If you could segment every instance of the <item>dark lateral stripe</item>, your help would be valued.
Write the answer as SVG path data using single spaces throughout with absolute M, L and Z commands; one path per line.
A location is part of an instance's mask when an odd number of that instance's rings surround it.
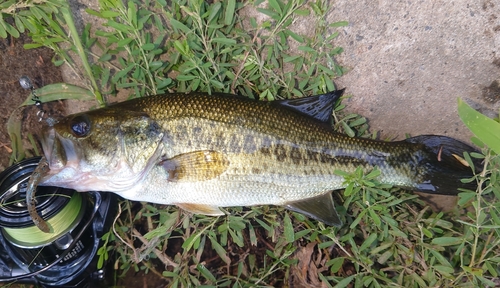
M 313 165 L 319 163 L 329 164 L 331 165 L 348 164 L 357 166 L 360 165 L 364 166 L 370 163 L 366 160 L 358 157 L 347 155 L 335 156 L 327 152 L 327 149 L 321 152 L 302 149 L 296 146 L 289 146 L 281 144 L 276 144 L 269 147 L 264 147 L 259 150 L 260 154 L 266 157 L 272 157 L 278 161 L 283 162 L 289 160 L 296 165 Z

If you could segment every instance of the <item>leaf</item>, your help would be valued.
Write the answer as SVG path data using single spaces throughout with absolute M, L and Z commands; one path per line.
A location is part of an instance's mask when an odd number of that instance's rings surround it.
M 35 90 L 37 95 L 42 103 L 59 100 L 71 99 L 75 99 L 85 101 L 94 100 L 94 95 L 90 90 L 76 86 L 64 83 L 56 83 L 47 85 Z M 31 94 L 20 106 L 34 105 L 35 103 Z
M 297 34 L 290 30 L 286 30 L 285 33 L 287 34 L 295 40 L 300 43 L 304 43 L 304 38 L 301 36 Z
M 362 117 L 361 117 L 357 119 L 351 122 L 350 121 L 350 126 L 358 126 L 366 123 L 367 122 L 366 118 Z
M 355 274 L 345 278 L 339 282 L 333 287 L 336 288 L 341 288 L 348 287 L 352 282 L 354 277 L 360 275 Z
M 284 232 L 285 238 L 288 243 L 294 242 L 295 239 L 294 228 L 288 213 L 285 213 L 284 222 Z
M 294 11 L 294 13 L 300 16 L 309 16 L 310 14 L 310 10 L 308 9 L 298 9 Z
M 0 25 L 0 37 L 3 38 L 7 38 L 7 33 L 5 27 L 2 25 Z M 1 21 L 0 24 L 3 24 Z
M 279 15 L 275 12 L 269 9 L 260 8 L 256 8 L 257 11 L 266 15 L 274 19 L 275 20 L 279 20 Z M 269 22 L 268 21 L 264 21 L 262 25 L 267 25 L 265 24 Z
M 378 236 L 377 233 L 373 233 L 366 239 L 360 247 L 359 250 L 360 252 L 363 251 L 371 246 L 372 243 L 376 240 Z
M 232 45 L 237 44 L 236 40 L 228 38 L 216 37 L 218 38 L 213 38 L 212 41 L 218 43 L 229 45 Z
M 185 240 L 181 247 L 186 251 L 192 250 L 190 249 L 194 246 L 196 250 L 196 242 L 199 241 L 201 232 L 199 233 L 197 233 L 193 234 Z
M 178 75 L 177 78 L 178 81 L 188 81 L 198 78 L 198 76 L 190 75 Z
M 127 67 L 121 70 L 112 77 L 112 82 L 114 83 L 118 83 L 118 81 L 130 72 L 135 66 L 133 63 Z
M 500 154 L 500 123 L 499 123 L 475 110 L 468 105 L 459 98 L 458 101 L 458 112 L 459 116 L 463 122 L 472 132 L 475 135 L 485 144 L 490 148 L 497 154 Z
M 454 269 L 452 267 L 440 265 L 434 265 L 433 268 L 437 270 L 439 272 L 446 275 L 452 275 L 454 273 Z
M 498 273 L 495 268 L 489 261 L 485 261 L 485 265 L 489 273 L 494 277 L 498 277 Z
M 298 49 L 299 50 L 306 52 L 316 53 L 316 50 L 310 47 L 306 46 L 299 46 Z
M 226 25 L 230 25 L 233 21 L 234 13 L 235 15 L 236 0 L 229 0 L 226 7 L 224 19 L 224 24 Z
M 183 31 L 185 33 L 189 33 L 191 30 L 185 25 L 177 20 L 172 18 L 170 21 L 171 24 L 174 28 L 175 29 Z
M 209 11 L 210 13 L 206 21 L 206 23 L 210 24 L 207 26 L 210 27 L 212 26 L 210 25 L 217 25 L 218 18 L 215 17 L 218 16 L 222 5 L 220 2 L 217 2 L 215 3 L 209 7 Z M 214 20 L 215 18 L 215 22 Z M 210 32 L 209 34 L 211 34 Z
M 5 26 L 6 30 L 9 34 L 15 38 L 18 38 L 20 35 L 16 28 L 9 24 L 10 23 L 5 23 Z
M 384 264 L 387 260 L 393 256 L 393 252 L 392 250 L 388 250 L 386 251 L 381 255 L 377 258 L 377 262 L 380 264 Z
M 328 26 L 333 27 L 337 27 L 348 26 L 348 21 L 339 21 L 337 22 L 332 23 Z
M 155 44 L 151 43 L 147 43 L 143 45 L 142 48 L 143 49 L 147 51 L 152 50 L 155 48 Z
M 128 33 L 127 34 L 132 31 L 132 28 L 129 26 L 124 24 L 118 23 L 114 21 L 108 21 L 106 24 L 106 25 L 116 29 L 117 30 L 124 33 Z
M 346 134 L 350 137 L 354 137 L 355 135 L 355 133 L 349 126 L 346 122 L 342 121 L 341 124 Z
M 294 55 L 292 56 L 288 56 L 283 58 L 283 60 L 285 63 L 292 62 L 302 57 L 303 56 L 298 55 Z
M 21 131 L 21 121 L 18 121 L 17 117 L 15 117 L 15 113 L 12 113 L 9 118 L 7 122 L 7 128 L 10 140 L 11 140 L 12 153 L 11 158 L 9 162 L 9 165 L 15 162 L 22 160 L 25 156 L 22 142 Z
M 136 27 L 137 25 L 137 9 L 135 5 L 132 1 L 129 1 L 127 7 L 128 5 L 127 14 L 128 20 L 131 22 L 132 26 Z
M 369 208 L 368 211 L 370 215 L 370 217 L 374 224 L 378 227 L 380 227 L 381 223 L 381 219 L 380 218 L 373 209 L 376 206 L 373 206 Z
M 134 40 L 133 38 L 127 38 L 123 39 L 117 42 L 117 46 L 120 47 L 124 47 Z
M 208 280 L 212 282 L 216 282 L 217 281 L 213 274 L 203 265 L 201 264 L 197 264 L 196 267 L 199 272 Z
M 332 273 L 336 273 L 341 269 L 344 262 L 345 257 L 337 257 L 333 259 L 328 261 L 326 264 L 327 267 L 330 266 L 330 270 Z
M 462 206 L 464 205 L 473 199 L 477 196 L 476 193 L 472 192 L 463 192 L 458 194 L 459 198 L 457 205 Z
M 365 179 L 369 180 L 374 179 L 381 175 L 381 171 L 379 169 L 375 168 L 376 169 L 373 169 L 370 173 L 365 176 Z
M 435 245 L 444 246 L 450 246 L 462 244 L 463 240 L 462 238 L 454 237 L 440 237 L 432 239 L 431 243 Z
M 211 242 L 212 248 L 216 251 L 219 256 L 225 263 L 229 265 L 231 262 L 230 258 L 227 255 L 227 253 L 225 249 L 218 243 L 216 239 L 215 239 L 210 235 L 209 234 L 209 238 Z
M 87 8 L 86 7 L 85 12 L 93 16 L 100 17 L 98 18 L 103 18 L 102 14 L 100 12 Z
M 269 5 L 277 12 L 280 14 L 284 13 L 283 12 L 278 2 L 276 1 L 278 0 L 268 0 Z
M 208 82 L 210 82 L 210 84 L 216 88 L 221 89 L 221 90 L 224 89 L 225 85 L 224 87 L 224 84 L 216 80 L 212 79 Z
M 18 15 L 14 15 L 15 24 L 17 28 L 20 33 L 24 33 L 25 31 L 25 27 L 22 21 Z
M 180 53 L 184 56 L 189 56 L 189 48 L 188 44 L 184 41 L 185 42 L 178 41 L 180 40 L 175 40 L 173 44 L 174 48 Z
M 120 16 L 120 13 L 115 11 L 107 10 L 105 10 L 100 13 L 100 17 L 109 19 L 112 18 Z M 90 14 L 97 16 L 99 16 L 98 12 L 94 11 L 90 9 L 85 10 Z
M 426 287 L 429 285 L 426 285 L 425 281 L 416 273 L 410 273 L 410 277 L 414 279 L 413 280 L 419 284 L 420 285 L 415 287 Z

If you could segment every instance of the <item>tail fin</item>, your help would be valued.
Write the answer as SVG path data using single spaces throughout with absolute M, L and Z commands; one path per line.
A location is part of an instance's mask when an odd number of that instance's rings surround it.
M 418 191 L 432 194 L 449 195 L 456 195 L 461 192 L 457 188 L 461 188 L 473 190 L 477 188 L 476 182 L 468 183 L 462 183 L 460 179 L 471 178 L 473 175 L 473 170 L 463 158 L 463 152 L 478 152 L 476 149 L 464 143 L 449 137 L 432 135 L 423 135 L 406 139 L 405 141 L 414 144 L 420 144 L 427 155 L 424 163 L 426 170 L 422 183 L 419 183 L 416 187 Z M 474 166 L 480 168 L 480 161 L 475 161 Z

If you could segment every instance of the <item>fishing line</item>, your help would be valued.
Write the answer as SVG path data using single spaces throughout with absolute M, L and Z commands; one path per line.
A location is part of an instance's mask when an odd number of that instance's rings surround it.
M 37 226 L 33 226 L 21 228 L 12 228 L 4 227 L 3 229 L 11 242 L 18 246 L 28 246 L 31 248 L 35 248 L 54 241 L 74 228 L 80 221 L 84 211 L 84 205 L 82 205 L 82 196 L 76 192 L 64 208 L 47 221 L 53 229 L 53 232 L 49 233 L 42 232 Z
M 77 234 L 73 241 L 68 248 L 61 253 L 58 258 L 48 265 L 34 272 L 8 278 L 0 278 L 0 282 L 16 281 L 21 280 L 25 278 L 35 276 L 43 272 L 48 270 L 59 263 L 66 255 L 72 251 L 79 242 L 78 241 L 93 221 L 101 205 L 102 201 L 101 195 L 96 192 L 87 192 L 92 194 L 95 198 L 94 208 L 91 214 L 89 219 L 80 230 Z
M 110 230 L 117 205 L 117 197 L 111 193 L 102 194 L 97 191 L 90 191 L 86 193 L 79 193 L 74 190 L 47 186 L 38 187 L 38 209 L 44 217 L 53 227 L 53 234 L 59 234 L 59 238 L 51 242 L 47 235 L 36 230 L 31 234 L 29 227 L 35 227 L 25 204 L 27 188 L 27 179 L 39 162 L 41 157 L 35 157 L 19 162 L 0 173 L 0 251 L 0 282 L 9 282 L 20 281 L 24 283 L 36 284 L 42 287 L 66 287 L 71 288 L 98 287 L 106 275 L 106 267 L 97 268 L 98 263 L 102 263 L 102 259 L 98 252 L 99 248 L 103 243 L 102 236 Z M 38 242 L 44 241 L 49 242 L 35 247 Z M 6 232 L 5 228 L 17 229 Z M 73 226 L 71 219 L 78 224 Z

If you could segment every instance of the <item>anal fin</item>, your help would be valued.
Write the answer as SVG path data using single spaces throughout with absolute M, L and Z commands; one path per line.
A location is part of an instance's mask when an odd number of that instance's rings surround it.
M 214 206 L 202 204 L 184 203 L 177 203 L 174 205 L 176 205 L 184 210 L 194 214 L 201 214 L 211 216 L 218 216 L 225 215 L 219 208 L 218 206 Z
M 339 217 L 335 208 L 331 192 L 324 193 L 325 194 L 310 198 L 298 201 L 292 202 L 287 203 L 284 207 L 295 212 L 301 213 L 316 220 L 320 221 L 328 225 L 338 227 L 342 225 L 342 222 Z

